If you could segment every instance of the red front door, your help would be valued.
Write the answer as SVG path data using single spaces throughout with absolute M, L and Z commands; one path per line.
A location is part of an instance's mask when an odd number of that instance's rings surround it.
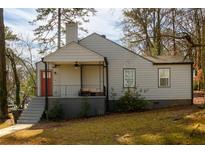
M 46 83 L 45 76 L 45 71 L 41 71 L 41 96 L 45 96 L 46 92 L 46 85 L 45 87 Z M 48 85 L 48 96 L 52 96 L 52 72 L 51 71 L 47 71 L 47 75 Z

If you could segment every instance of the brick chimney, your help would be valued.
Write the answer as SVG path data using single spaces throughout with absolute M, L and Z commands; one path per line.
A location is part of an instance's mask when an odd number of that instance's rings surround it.
M 68 44 L 74 41 L 74 42 L 78 42 L 78 27 L 77 23 L 71 22 L 72 23 L 67 23 L 66 26 L 66 44 Z

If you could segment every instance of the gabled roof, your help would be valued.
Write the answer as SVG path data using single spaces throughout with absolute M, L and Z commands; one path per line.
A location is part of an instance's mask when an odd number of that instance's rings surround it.
M 127 50 L 127 51 L 139 56 L 140 57 L 154 64 L 154 65 L 161 64 L 190 64 L 194 63 L 190 60 L 184 60 L 184 57 L 182 56 L 143 56 L 123 46 L 105 37 L 103 36 L 105 35 L 101 35 L 97 33 L 93 33 L 84 38 L 79 41 L 81 41 L 93 35 L 97 35 L 102 38 L 107 40 L 118 46 L 119 46 L 124 49 Z
M 153 62 L 151 61 L 148 59 L 147 59 L 141 55 L 140 55 L 137 53 L 119 44 L 105 37 L 105 35 L 101 35 L 95 32 L 91 34 L 80 40 L 79 41 L 79 42 L 87 38 L 93 36 L 91 35 L 96 35 L 114 44 L 126 50 L 131 53 L 136 55 L 148 61 Z
M 59 49 L 54 52 L 49 54 L 46 56 L 45 56 L 43 60 L 47 62 L 68 62 L 66 63 L 73 62 L 77 62 L 75 61 L 82 62 L 88 62 L 93 61 L 97 62 L 100 61 L 104 61 L 104 57 L 101 55 L 95 52 L 90 50 L 83 46 L 75 42 L 72 42 L 68 44 Z

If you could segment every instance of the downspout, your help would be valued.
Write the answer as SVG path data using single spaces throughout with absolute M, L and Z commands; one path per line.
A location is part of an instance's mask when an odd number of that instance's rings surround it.
M 191 63 L 191 104 L 192 106 L 194 102 L 193 101 L 193 96 L 194 98 L 193 93 L 193 63 Z
M 48 119 L 48 86 L 47 73 L 48 69 L 47 71 L 47 64 L 44 60 L 44 58 L 42 58 L 42 61 L 45 65 L 45 82 L 46 80 L 45 85 L 45 111 L 44 112 L 46 116 L 47 121 Z
M 105 64 L 106 70 L 106 111 L 109 111 L 109 86 L 108 88 L 109 84 L 108 73 L 108 62 L 106 57 L 104 57 Z

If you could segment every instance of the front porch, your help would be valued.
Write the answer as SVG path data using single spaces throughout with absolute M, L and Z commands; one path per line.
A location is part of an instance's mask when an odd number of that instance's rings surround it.
M 40 92 L 38 96 L 44 100 L 45 100 L 45 107 L 47 111 L 53 108 L 56 104 L 60 105 L 63 111 L 63 117 L 66 119 L 80 117 L 85 104 L 86 103 L 89 107 L 88 116 L 92 116 L 101 115 L 105 114 L 106 110 L 107 94 L 107 82 L 106 78 L 107 66 L 104 61 L 98 62 L 92 62 L 74 61 L 69 63 L 51 62 L 46 62 L 41 69 L 41 78 L 40 82 L 41 87 Z
M 86 64 L 82 62 L 75 62 L 71 64 L 66 64 L 52 63 L 53 68 L 51 69 L 52 71 L 52 85 L 49 85 L 48 88 L 52 88 L 47 91 L 51 90 L 52 92 L 51 96 L 58 97 L 66 97 L 87 96 L 105 96 L 106 92 L 106 88 L 105 79 L 106 78 L 105 73 L 105 66 L 103 62 L 97 63 L 88 63 Z
M 71 43 L 65 46 L 43 58 L 41 63 L 37 64 L 37 96 L 41 97 L 45 97 L 45 110 L 47 114 L 49 109 L 56 103 L 60 104 L 64 110 L 65 118 L 78 117 L 85 103 L 89 104 L 89 115 L 93 116 L 96 115 L 100 115 L 104 114 L 108 105 L 108 66 L 107 59 L 99 54 L 84 47 L 75 42 L 71 42 Z
M 42 66 L 36 71 L 40 72 L 37 76 L 38 82 L 38 96 L 45 96 L 64 97 L 87 96 L 107 96 L 108 90 L 108 66 L 106 58 L 93 51 L 90 50 L 82 46 L 75 42 L 71 42 L 71 43 L 50 54 L 42 59 Z

